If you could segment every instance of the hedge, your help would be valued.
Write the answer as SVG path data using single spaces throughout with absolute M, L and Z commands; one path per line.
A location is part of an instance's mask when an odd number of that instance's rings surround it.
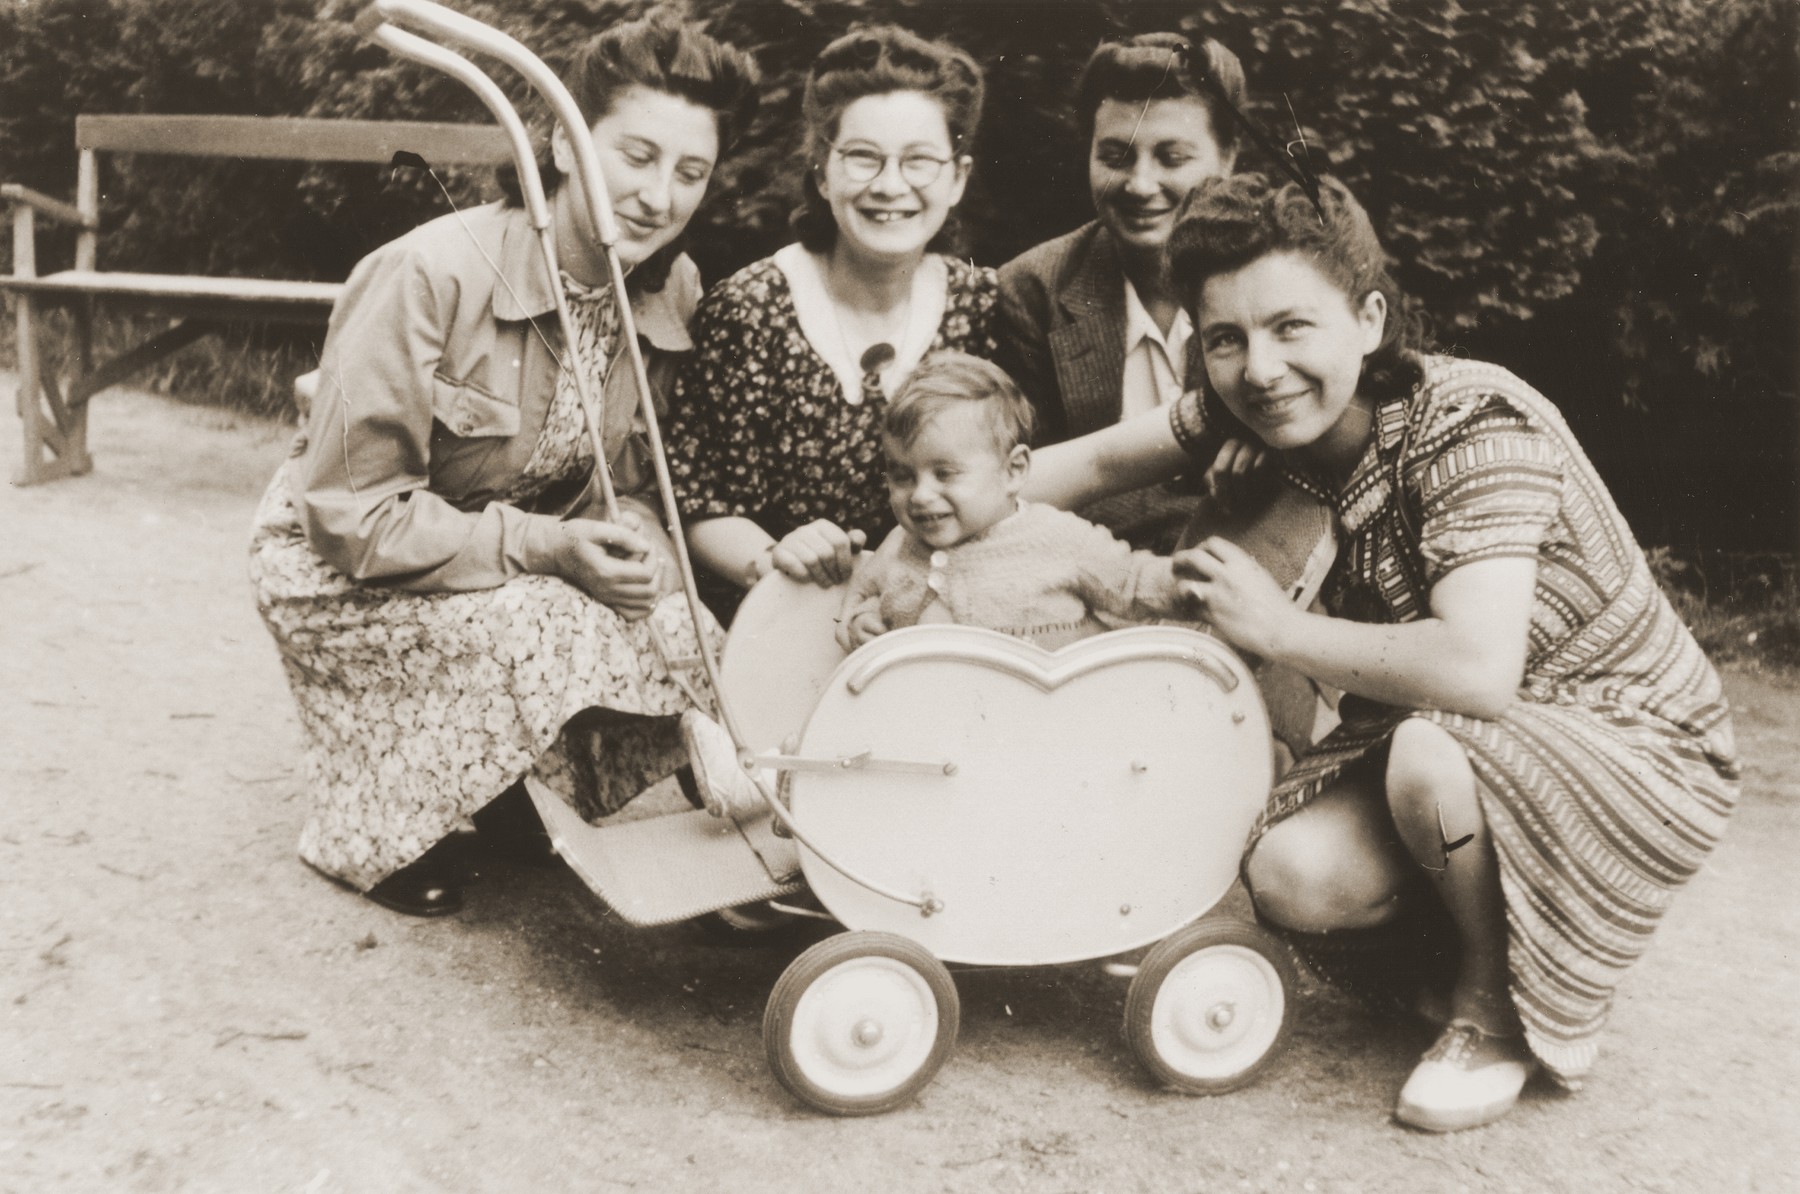
M 720 176 L 691 233 L 692 251 L 712 279 L 773 250 L 788 238 L 800 80 L 823 43 L 857 23 L 895 22 L 963 45 L 988 67 L 990 103 L 964 214 L 972 257 L 992 264 L 1089 218 L 1083 146 L 1066 105 L 1074 73 L 1098 40 L 1120 32 L 1171 28 L 1217 37 L 1243 57 L 1254 95 L 1251 114 L 1277 142 L 1300 141 L 1363 198 L 1443 344 L 1510 363 L 1571 411 L 1616 485 L 1629 492 L 1644 467 L 1677 467 L 1704 440 L 1694 477 L 1757 478 L 1755 493 L 1656 496 L 1669 537 L 1746 536 L 1757 546 L 1792 547 L 1797 234 L 1800 7 L 1783 0 L 1209 0 L 1196 4 L 1085 0 L 716 0 L 688 11 L 758 58 L 768 79 L 762 114 Z M 60 195 L 73 190 L 72 117 L 82 111 L 196 112 L 485 120 L 485 112 L 455 84 L 356 39 L 347 0 L 0 0 L 0 177 Z M 238 163 L 210 169 L 126 161 L 104 187 L 111 267 L 339 278 L 367 248 L 428 216 L 492 192 L 488 179 L 352 168 L 302 169 Z M 595 30 L 644 7 L 611 0 L 455 0 L 455 6 L 509 31 L 555 64 Z M 1240 165 L 1267 168 L 1250 149 Z

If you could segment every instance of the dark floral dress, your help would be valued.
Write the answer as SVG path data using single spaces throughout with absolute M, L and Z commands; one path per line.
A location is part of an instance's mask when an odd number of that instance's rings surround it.
M 778 538 L 819 518 L 866 532 L 873 546 L 893 525 L 882 467 L 880 428 L 885 401 L 847 402 L 836 374 L 802 332 L 788 280 L 772 257 L 750 265 L 712 289 L 699 306 L 692 329 L 695 350 L 676 379 L 666 437 L 671 475 L 684 520 L 745 516 Z M 991 359 L 995 353 L 996 272 L 958 259 L 948 259 L 945 309 L 931 350 L 954 349 Z M 702 586 L 714 608 L 734 605 L 736 593 L 718 582 Z

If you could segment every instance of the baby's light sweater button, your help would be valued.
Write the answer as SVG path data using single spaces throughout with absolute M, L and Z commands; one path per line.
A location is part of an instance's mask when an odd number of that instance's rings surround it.
M 944 579 L 941 573 L 934 571 L 928 574 L 926 583 L 928 588 L 935 592 L 941 593 L 944 585 Z
M 948 553 L 942 550 L 938 550 L 933 552 L 930 558 L 930 564 L 935 569 L 940 569 L 946 566 L 948 562 Z

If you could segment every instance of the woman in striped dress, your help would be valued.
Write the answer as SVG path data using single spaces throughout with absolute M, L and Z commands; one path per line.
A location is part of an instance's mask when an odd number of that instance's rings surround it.
M 1171 239 L 1173 272 L 1194 311 L 1207 385 L 1175 407 L 1168 432 L 1138 431 L 1133 482 L 1208 428 L 1232 430 L 1333 506 L 1340 522 L 1340 551 L 1324 592 L 1326 616 L 1289 604 L 1265 572 L 1232 544 L 1210 539 L 1177 559 L 1203 615 L 1234 647 L 1284 663 L 1342 692 L 1341 724 L 1283 775 L 1253 836 L 1243 873 L 1260 912 L 1330 974 L 1355 953 L 1441 985 L 1422 1000 L 1446 1026 L 1401 1091 L 1396 1117 L 1428 1131 L 1473 1127 L 1504 1115 L 1534 1069 L 1571 1088 L 1590 1066 L 1617 981 L 1644 949 L 1668 902 L 1714 846 L 1736 799 L 1738 763 L 1717 675 L 1653 581 L 1641 549 L 1557 410 L 1533 389 L 1499 366 L 1418 354 L 1369 218 L 1341 184 L 1325 179 L 1317 204 L 1298 188 L 1247 175 L 1206 184 Z

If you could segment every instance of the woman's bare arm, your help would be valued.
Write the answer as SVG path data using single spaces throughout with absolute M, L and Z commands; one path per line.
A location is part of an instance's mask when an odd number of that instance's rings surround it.
M 706 570 L 744 588 L 751 586 L 772 568 L 771 559 L 775 541 L 763 528 L 746 517 L 716 517 L 692 521 L 685 527 L 685 535 L 694 561 Z
M 854 570 L 856 555 L 866 544 L 866 534 L 860 530 L 845 531 L 827 520 L 818 520 L 796 529 L 778 541 L 753 520 L 742 517 L 719 517 L 697 521 L 687 527 L 686 535 L 695 560 L 710 571 L 748 589 L 770 571 L 777 570 L 795 580 L 829 587 L 847 580 Z
M 1076 508 L 1105 497 L 1175 478 L 1192 463 L 1188 454 L 1174 436 L 1167 411 L 1159 407 L 1103 430 L 1034 451 L 1032 470 L 1024 492 L 1025 498 L 1064 509 Z
M 1524 670 L 1537 564 L 1532 557 L 1508 557 L 1473 562 L 1447 572 L 1430 590 L 1430 617 L 1402 624 L 1361 623 L 1307 612 L 1286 601 L 1270 576 L 1237 546 L 1218 539 L 1211 539 L 1177 557 L 1177 570 L 1200 612 L 1231 645 L 1289 665 L 1323 684 L 1399 707 L 1440 709 L 1485 718 L 1497 716 L 1515 698 Z

